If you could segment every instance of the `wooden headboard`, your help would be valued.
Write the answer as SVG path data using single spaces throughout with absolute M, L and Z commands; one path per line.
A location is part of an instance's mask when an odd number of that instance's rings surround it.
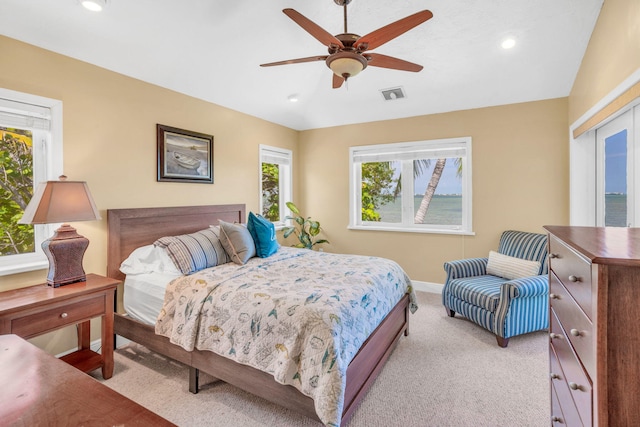
M 107 210 L 108 234 L 107 276 L 121 280 L 125 279 L 124 275 L 119 269 L 122 262 L 138 247 L 151 244 L 160 237 L 190 233 L 204 229 L 212 225 L 218 225 L 218 220 L 245 223 L 245 204 L 234 204 L 232 205 L 219 205 L 176 207 L 117 209 Z

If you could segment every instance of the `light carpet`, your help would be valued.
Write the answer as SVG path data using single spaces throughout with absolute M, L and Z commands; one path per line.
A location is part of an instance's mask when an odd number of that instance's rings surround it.
M 420 309 L 410 317 L 410 335 L 402 338 L 369 392 L 345 427 L 410 426 L 471 426 L 540 427 L 549 425 L 549 397 L 547 336 L 544 331 L 511 338 L 507 348 L 499 348 L 493 335 L 458 315 L 454 318 L 447 317 L 438 294 L 417 292 Z M 188 392 L 188 370 L 185 366 L 152 352 L 137 344 L 130 344 L 116 351 L 114 376 L 103 383 L 154 412 L 180 426 L 306 426 L 319 427 L 320 423 L 251 395 L 224 383 L 206 384 L 206 375 L 202 375 L 200 392 L 194 395 Z

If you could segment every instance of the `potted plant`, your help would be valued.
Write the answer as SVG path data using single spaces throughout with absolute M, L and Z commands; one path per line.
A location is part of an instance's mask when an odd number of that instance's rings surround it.
M 287 202 L 286 205 L 293 214 L 295 216 L 287 216 L 286 219 L 294 220 L 296 224 L 295 226 L 288 226 L 283 228 L 284 238 L 286 238 L 293 233 L 298 237 L 299 243 L 292 245 L 293 247 L 312 249 L 316 245 L 324 243 L 331 243 L 325 239 L 316 239 L 321 230 L 320 222 L 312 220 L 310 217 L 304 218 L 295 204 L 291 202 Z

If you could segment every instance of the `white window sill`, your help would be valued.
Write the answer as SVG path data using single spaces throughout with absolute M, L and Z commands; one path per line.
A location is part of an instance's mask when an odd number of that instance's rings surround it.
M 435 234 L 469 235 L 474 236 L 476 234 L 472 231 L 447 229 L 414 227 L 386 226 L 368 225 L 350 225 L 346 228 L 353 230 L 381 231 L 394 232 L 422 233 Z

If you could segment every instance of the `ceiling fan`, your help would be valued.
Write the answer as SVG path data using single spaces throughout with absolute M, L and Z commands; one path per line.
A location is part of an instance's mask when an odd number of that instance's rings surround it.
M 415 72 L 422 70 L 423 66 L 396 58 L 380 54 L 367 52 L 397 37 L 433 17 L 432 11 L 424 10 L 411 15 L 380 28 L 362 37 L 347 31 L 347 6 L 352 0 L 333 0 L 337 4 L 344 7 L 344 33 L 338 34 L 334 36 L 295 10 L 289 8 L 282 10 L 285 14 L 315 38 L 328 47 L 329 55 L 314 56 L 262 64 L 263 67 L 318 61 L 324 61 L 333 72 L 333 88 L 339 88 L 349 78 L 354 76 L 368 66 L 371 66 Z

